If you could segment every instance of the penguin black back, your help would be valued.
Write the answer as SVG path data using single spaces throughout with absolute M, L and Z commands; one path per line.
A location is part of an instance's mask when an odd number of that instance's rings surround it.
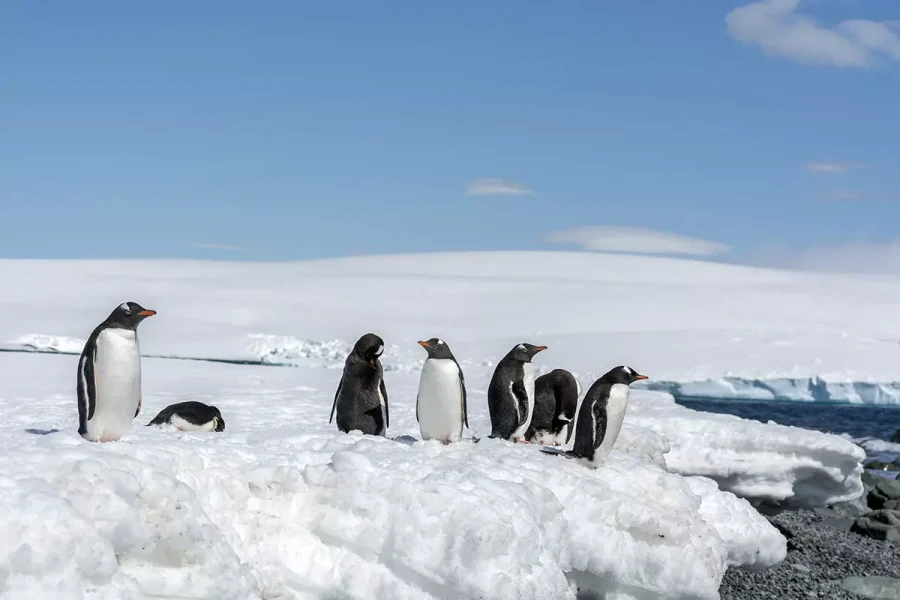
M 565 444 L 570 440 L 574 427 L 580 387 L 576 378 L 566 369 L 555 369 L 535 379 L 535 405 L 531 425 L 525 439 L 541 443 Z
M 488 402 L 492 428 L 490 437 L 510 440 L 524 433 L 530 423 L 534 404 L 534 385 L 532 359 L 536 354 L 546 349 L 546 346 L 537 346 L 526 343 L 520 343 L 513 347 L 497 365 L 488 388 Z
M 148 423 L 148 426 L 167 424 L 171 424 L 183 430 L 206 430 L 220 432 L 225 430 L 225 422 L 218 408 L 196 401 L 188 401 L 170 405 L 158 413 L 156 417 Z
M 384 349 L 384 342 L 378 335 L 368 333 L 359 338 L 346 360 L 341 379 L 336 392 L 329 422 L 330 424 L 337 413 L 337 425 L 339 430 L 345 433 L 357 429 L 368 435 L 385 435 L 389 424 L 389 412 L 388 397 L 383 377 L 383 370 L 380 359 Z

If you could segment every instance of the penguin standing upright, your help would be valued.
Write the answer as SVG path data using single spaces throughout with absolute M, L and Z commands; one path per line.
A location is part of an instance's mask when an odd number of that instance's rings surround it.
M 577 416 L 572 450 L 562 453 L 566 456 L 583 460 L 595 464 L 609 454 L 619 434 L 626 410 L 631 383 L 649 378 L 626 366 L 617 366 L 593 383 L 585 395 Z M 544 452 L 556 454 L 553 449 L 541 448 Z
M 568 443 L 574 428 L 574 421 L 581 389 L 579 382 L 570 372 L 564 369 L 556 369 L 535 379 L 535 404 L 531 425 L 525 436 L 527 441 L 544 445 L 562 445 Z
M 534 408 L 534 378 L 532 358 L 538 353 L 548 348 L 544 346 L 537 346 L 526 343 L 520 343 L 513 347 L 497 365 L 488 388 L 488 402 L 492 428 L 491 438 L 500 438 L 512 441 L 524 441 L 523 437 L 530 425 Z
M 225 422 L 218 408 L 198 401 L 185 401 L 168 406 L 157 414 L 148 426 L 167 424 L 173 425 L 181 431 L 211 431 L 222 432 L 225 428 Z
M 437 338 L 417 342 L 429 353 L 422 369 L 416 402 L 416 415 L 423 440 L 438 439 L 445 445 L 453 441 L 458 441 L 462 435 L 463 425 L 468 426 L 465 383 L 462 370 L 446 342 Z
M 86 342 L 78 364 L 77 389 L 79 420 L 79 434 L 87 440 L 104 442 L 117 440 L 129 430 L 134 419 L 140 412 L 142 398 L 141 385 L 141 358 L 136 328 L 144 319 L 157 313 L 132 302 L 125 302 L 114 309 L 107 319 L 94 329 Z
M 344 433 L 354 430 L 360 430 L 363 434 L 385 436 L 389 425 L 389 414 L 388 397 L 383 377 L 383 370 L 379 359 L 384 349 L 384 341 L 378 336 L 369 332 L 360 338 L 346 359 L 341 379 L 336 392 L 329 422 L 330 424 L 337 412 L 337 428 Z

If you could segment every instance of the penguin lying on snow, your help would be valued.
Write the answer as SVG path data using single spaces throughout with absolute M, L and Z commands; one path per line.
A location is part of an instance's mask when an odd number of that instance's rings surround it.
M 337 412 L 337 428 L 344 433 L 354 430 L 358 430 L 365 434 L 385 436 L 389 425 L 389 414 L 388 397 L 383 377 L 383 370 L 379 359 L 384 349 L 384 341 L 378 336 L 369 332 L 358 339 L 352 351 L 346 359 L 341 379 L 336 392 L 329 422 L 330 424 Z
M 416 416 L 423 440 L 438 439 L 444 444 L 459 440 L 462 435 L 463 424 L 468 427 L 465 383 L 462 370 L 447 344 L 442 339 L 432 338 L 430 340 L 417 342 L 429 353 L 422 369 L 416 402 Z
M 574 421 L 581 389 L 579 382 L 569 371 L 562 369 L 556 369 L 535 379 L 535 403 L 531 426 L 524 436 L 527 441 L 544 445 L 562 445 L 568 443 L 574 428 Z
M 225 430 L 225 423 L 219 410 L 214 406 L 210 406 L 198 401 L 187 401 L 168 406 L 159 413 L 147 426 L 167 424 L 173 425 L 182 431 L 213 431 L 220 432 Z
M 144 319 L 157 313 L 132 302 L 125 302 L 114 309 L 106 319 L 95 328 L 87 340 L 79 360 L 77 372 L 77 390 L 79 421 L 79 434 L 87 440 L 104 442 L 117 440 L 129 430 L 134 419 L 140 412 L 142 398 L 141 385 L 141 358 L 136 328 Z
M 534 407 L 534 391 L 535 383 L 531 358 L 548 347 L 522 343 L 513 347 L 509 352 L 497 365 L 488 388 L 488 402 L 492 428 L 491 438 L 500 438 L 512 441 L 524 441 L 523 437 L 531 423 Z
M 572 450 L 564 452 L 551 448 L 540 448 L 544 453 L 556 454 L 585 461 L 594 466 L 608 455 L 614 444 L 620 431 L 626 409 L 631 384 L 639 380 L 649 379 L 627 366 L 618 366 L 611 370 L 596 381 L 588 390 L 581 404 L 577 417 Z

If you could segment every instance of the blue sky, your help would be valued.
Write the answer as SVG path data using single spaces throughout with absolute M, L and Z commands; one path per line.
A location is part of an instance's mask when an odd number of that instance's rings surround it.
M 568 248 L 546 238 L 603 247 L 608 227 L 638 228 L 699 238 L 729 247 L 700 252 L 686 240 L 685 252 L 729 258 L 791 261 L 799 254 L 849 244 L 893 257 L 900 215 L 900 8 L 894 0 L 780 0 L 721 2 L 512 1 L 435 3 L 413 1 L 265 2 L 33 2 L 10 0 L 0 5 L 0 115 L 0 257 L 167 257 L 245 259 L 301 259 L 355 254 L 442 250 Z M 467 195 L 468 190 L 527 192 Z M 637 231 L 636 245 L 655 234 Z

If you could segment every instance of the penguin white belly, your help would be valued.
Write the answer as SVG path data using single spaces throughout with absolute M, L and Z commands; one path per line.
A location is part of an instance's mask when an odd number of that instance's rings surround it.
M 130 429 L 139 403 L 141 391 L 141 362 L 138 339 L 135 331 L 117 328 L 108 328 L 100 332 L 96 341 L 96 355 L 94 367 L 94 376 L 96 396 L 93 418 L 87 421 L 87 433 L 89 439 L 97 441 L 108 441 L 117 440 Z
M 170 419 L 169 423 L 175 426 L 182 431 L 196 431 L 209 432 L 213 431 L 217 425 L 217 420 L 214 418 L 205 424 L 197 425 L 175 414 Z
M 625 415 L 629 393 L 629 387 L 624 384 L 614 384 L 611 389 L 607 406 L 607 422 L 606 433 L 601 444 L 597 449 L 595 455 L 595 461 L 603 458 L 608 455 L 614 445 L 621 428 Z
M 420 379 L 417 402 L 417 411 L 421 435 L 424 440 L 435 439 L 446 441 L 456 441 L 461 437 L 463 427 L 462 404 L 462 393 L 457 365 L 453 360 L 429 358 L 424 364 Z
M 530 426 L 534 411 L 535 383 L 533 364 L 529 362 L 523 363 L 523 382 L 528 400 L 527 412 L 525 422 L 513 433 L 513 440 L 523 437 Z

